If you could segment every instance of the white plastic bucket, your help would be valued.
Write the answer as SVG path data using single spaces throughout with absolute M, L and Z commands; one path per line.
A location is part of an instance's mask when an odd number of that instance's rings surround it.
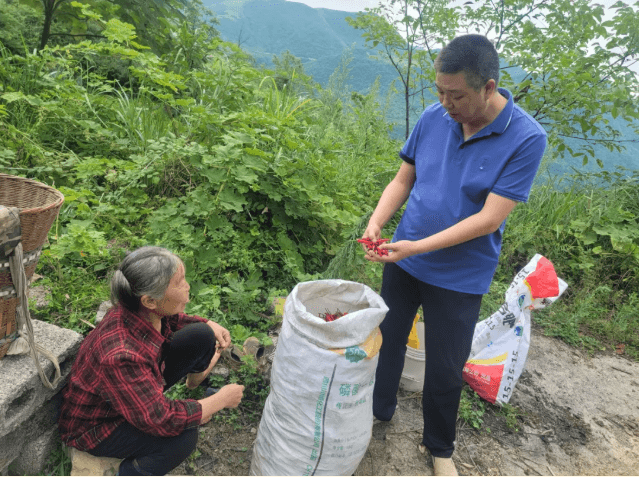
M 400 380 L 400 386 L 405 390 L 411 392 L 422 391 L 424 383 L 425 363 L 425 349 L 423 340 L 424 332 L 424 323 L 419 321 L 416 325 L 420 343 L 418 349 L 407 346 L 406 351 L 404 368 Z

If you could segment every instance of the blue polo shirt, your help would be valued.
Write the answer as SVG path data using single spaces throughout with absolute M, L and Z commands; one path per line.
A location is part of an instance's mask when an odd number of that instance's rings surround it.
M 519 202 L 526 202 L 546 146 L 546 133 L 539 123 L 514 103 L 510 92 L 500 87 L 499 92 L 508 99 L 507 104 L 494 121 L 465 142 L 461 125 L 453 120 L 439 103 L 429 106 L 422 114 L 400 153 L 402 159 L 416 166 L 416 180 L 407 202 L 405 210 L 392 241 L 407 240 L 416 241 L 446 229 L 482 210 L 489 192 Z M 418 279 L 436 286 L 456 291 L 477 294 L 487 293 L 498 262 L 505 220 L 496 232 L 450 247 L 432 252 L 408 257 L 398 262 L 400 267 Z

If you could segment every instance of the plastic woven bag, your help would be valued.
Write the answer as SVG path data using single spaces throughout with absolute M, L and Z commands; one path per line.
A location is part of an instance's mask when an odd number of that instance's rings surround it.
M 524 368 L 530 343 L 531 327 L 531 310 L 544 308 L 554 302 L 567 289 L 567 284 L 557 277 L 552 263 L 540 254 L 536 254 L 527 265 L 518 272 L 505 294 L 505 302 L 491 317 L 477 324 L 475 328 L 470 356 L 463 370 L 464 379 L 478 395 L 489 402 L 503 404 L 510 400 L 515 386 Z
M 366 451 L 372 434 L 372 395 L 381 337 L 378 327 L 388 310 L 380 296 L 363 284 L 340 280 L 322 280 L 298 284 L 286 299 L 283 322 L 273 362 L 270 393 L 266 401 L 254 447 L 250 475 L 353 475 Z M 322 313 L 338 311 L 348 314 L 328 323 L 318 316 Z

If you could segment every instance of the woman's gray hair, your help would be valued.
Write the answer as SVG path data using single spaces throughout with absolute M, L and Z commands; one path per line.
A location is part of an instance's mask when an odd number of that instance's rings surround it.
M 173 253 L 163 247 L 145 246 L 130 253 L 126 256 L 112 278 L 111 283 L 111 300 L 113 304 L 121 303 L 124 307 L 133 312 L 139 312 L 141 304 L 141 297 L 146 295 L 154 299 L 159 300 L 163 297 L 169 285 L 171 279 L 178 269 L 181 260 Z

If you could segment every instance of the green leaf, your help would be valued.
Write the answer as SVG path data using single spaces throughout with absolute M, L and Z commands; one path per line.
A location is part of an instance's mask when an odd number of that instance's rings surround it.
M 246 201 L 242 195 L 234 191 L 229 188 L 225 188 L 219 193 L 218 198 L 220 207 L 226 210 L 232 210 L 237 212 L 241 212 Z
M 15 92 L 3 93 L 0 97 L 9 103 L 20 100 L 24 100 L 28 103 L 34 106 L 39 106 L 43 104 L 42 100 L 36 96 L 26 95 L 19 91 Z
M 103 34 L 110 40 L 116 42 L 125 44 L 137 37 L 134 26 L 123 22 L 116 18 L 111 18 L 106 24 L 106 28 L 103 30 Z
M 225 180 L 229 172 L 225 169 L 219 168 L 212 168 L 206 169 L 201 171 L 201 174 L 208 179 L 211 184 L 217 184 Z

